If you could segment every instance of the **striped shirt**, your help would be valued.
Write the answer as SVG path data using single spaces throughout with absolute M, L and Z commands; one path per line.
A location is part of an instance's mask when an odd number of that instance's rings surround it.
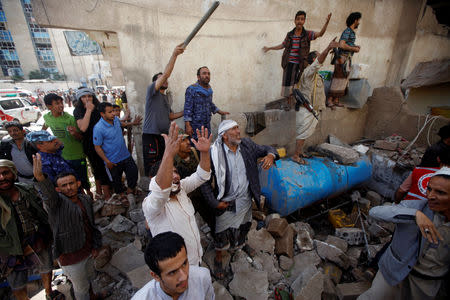
M 355 32 L 349 27 L 347 27 L 342 33 L 339 41 L 344 40 L 348 46 L 355 46 L 355 42 L 356 38 Z M 353 54 L 353 52 L 345 50 L 341 50 L 343 54 L 344 53 L 349 53 Z
M 315 33 L 314 31 L 302 30 L 302 32 L 300 36 L 294 35 L 292 37 L 292 42 L 288 60 L 289 63 L 299 64 L 301 59 L 302 60 L 306 58 L 307 57 L 300 57 L 300 50 L 302 42 L 303 41 L 309 42 L 310 41 L 315 39 Z M 283 45 L 286 46 L 284 41 Z

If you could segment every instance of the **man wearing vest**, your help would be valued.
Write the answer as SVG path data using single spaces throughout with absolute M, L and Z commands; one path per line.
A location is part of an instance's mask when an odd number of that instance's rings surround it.
M 298 11 L 295 16 L 294 20 L 295 28 L 288 32 L 283 42 L 277 46 L 267 47 L 263 47 L 263 51 L 267 52 L 270 50 L 279 50 L 284 49 L 282 57 L 281 65 L 283 69 L 282 96 L 287 97 L 292 93 L 292 88 L 299 79 L 303 71 L 307 65 L 306 59 L 310 50 L 310 45 L 311 41 L 322 36 L 326 30 L 332 14 L 331 13 L 327 16 L 326 21 L 320 32 L 309 31 L 304 28 L 304 24 L 306 20 L 306 12 L 302 11 Z

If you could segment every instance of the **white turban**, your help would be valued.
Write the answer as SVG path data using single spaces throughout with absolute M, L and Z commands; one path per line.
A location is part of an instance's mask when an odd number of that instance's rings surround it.
M 443 167 L 441 168 L 432 175 L 432 177 L 439 175 L 445 175 L 450 176 L 450 167 Z
M 232 120 L 225 120 L 221 122 L 218 129 L 218 133 L 219 137 L 223 135 L 226 131 L 236 126 L 238 126 L 238 124 L 236 121 Z

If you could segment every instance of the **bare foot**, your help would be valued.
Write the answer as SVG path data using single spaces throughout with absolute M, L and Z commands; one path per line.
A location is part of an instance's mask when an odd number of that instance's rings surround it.
M 303 159 L 303 157 L 298 156 L 300 155 L 293 155 L 291 158 L 293 161 L 299 164 L 303 164 L 304 165 L 308 163 Z

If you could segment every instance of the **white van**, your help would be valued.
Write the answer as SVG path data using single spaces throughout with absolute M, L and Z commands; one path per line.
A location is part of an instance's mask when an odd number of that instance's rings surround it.
M 0 100 L 0 117 L 1 123 L 13 121 L 16 121 L 27 126 L 32 122 L 36 122 L 40 118 L 41 114 L 39 108 L 31 104 L 27 99 L 18 97 L 2 97 Z

